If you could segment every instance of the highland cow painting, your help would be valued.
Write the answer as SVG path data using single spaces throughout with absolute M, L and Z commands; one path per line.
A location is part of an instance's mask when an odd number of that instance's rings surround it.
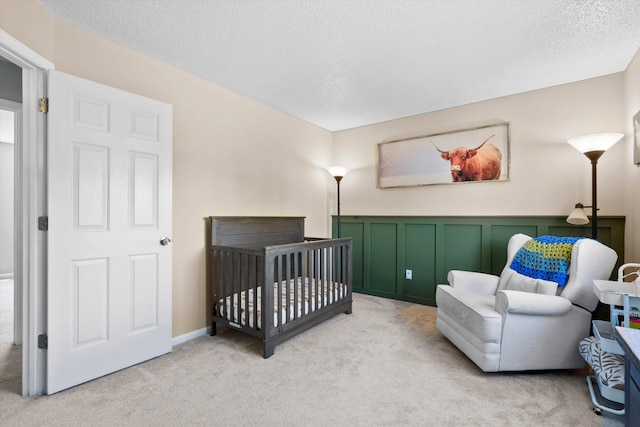
M 509 180 L 509 122 L 473 128 L 385 142 L 378 144 L 378 186 L 382 188 L 459 183 L 498 181 Z

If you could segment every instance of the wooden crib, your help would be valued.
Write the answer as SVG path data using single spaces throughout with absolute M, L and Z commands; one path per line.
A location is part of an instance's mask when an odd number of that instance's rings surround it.
M 278 344 L 340 313 L 350 314 L 352 310 L 352 238 L 328 239 L 304 238 L 304 217 L 210 217 L 211 233 L 210 273 L 212 302 L 212 322 L 211 335 L 216 335 L 216 325 L 228 326 L 262 339 L 264 346 L 264 358 L 270 357 Z

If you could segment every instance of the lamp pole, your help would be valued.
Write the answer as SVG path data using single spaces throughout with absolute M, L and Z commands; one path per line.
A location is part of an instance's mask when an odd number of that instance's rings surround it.
M 586 152 L 584 154 L 590 159 L 592 167 L 592 232 L 592 239 L 597 239 L 597 173 L 597 162 L 600 157 L 604 154 L 605 150 L 599 150 Z
M 344 176 L 336 176 L 334 177 L 337 183 L 337 237 L 340 238 L 341 236 L 341 223 L 340 204 L 341 206 L 340 199 L 340 183 L 343 177 Z
M 341 236 L 341 228 L 340 205 L 340 183 L 342 179 L 349 171 L 349 170 L 343 167 L 339 166 L 330 166 L 332 167 L 327 167 L 327 169 L 335 179 L 337 184 L 337 237 L 340 238 Z

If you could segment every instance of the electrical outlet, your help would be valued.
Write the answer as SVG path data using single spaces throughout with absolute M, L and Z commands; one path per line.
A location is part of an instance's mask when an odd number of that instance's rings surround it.
M 405 278 L 408 280 L 412 280 L 412 270 L 408 269 L 407 269 L 405 274 Z

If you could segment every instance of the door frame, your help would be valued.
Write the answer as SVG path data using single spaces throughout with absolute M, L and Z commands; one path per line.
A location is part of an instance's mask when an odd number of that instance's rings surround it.
M 46 333 L 46 235 L 37 229 L 38 217 L 46 215 L 46 115 L 38 112 L 38 99 L 46 96 L 46 73 L 55 68 L 52 63 L 4 31 L 0 29 L 0 56 L 22 68 L 22 120 L 21 139 L 15 150 L 15 259 L 14 282 L 18 298 L 22 300 L 22 395 L 27 396 L 43 395 L 45 388 L 45 351 L 38 349 L 38 335 Z

